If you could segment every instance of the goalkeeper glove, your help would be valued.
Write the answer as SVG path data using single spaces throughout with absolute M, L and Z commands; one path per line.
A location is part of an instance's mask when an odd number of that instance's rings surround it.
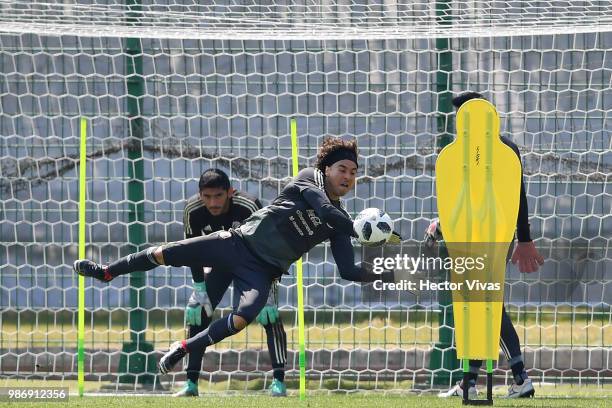
M 197 326 L 201 325 L 201 321 L 202 307 L 207 317 L 211 317 L 213 313 L 212 305 L 206 291 L 206 286 L 205 282 L 193 282 L 194 289 L 188 301 L 185 311 L 185 323 L 188 325 L 193 325 Z
M 274 281 L 270 290 L 268 299 L 266 304 L 257 316 L 256 320 L 263 326 L 276 323 L 279 319 L 279 313 L 277 305 L 277 298 L 276 294 L 278 281 Z
M 392 231 L 392 233 L 388 239 L 386 243 L 389 244 L 395 244 L 397 245 L 401 243 L 402 239 L 401 235 L 397 232 L 396 231 Z
M 256 319 L 262 326 L 267 326 L 265 325 L 276 323 L 279 318 L 279 313 L 278 309 L 276 305 L 266 305 L 260 312 Z
M 439 219 L 435 217 L 427 228 L 425 232 L 424 239 L 425 246 L 428 248 L 433 248 L 437 241 L 443 240 L 442 232 Z
M 519 242 L 515 248 L 510 261 L 514 264 L 518 263 L 519 271 L 523 273 L 532 273 L 537 271 L 544 262 L 544 258 L 539 253 L 534 243 L 530 241 L 531 242 Z

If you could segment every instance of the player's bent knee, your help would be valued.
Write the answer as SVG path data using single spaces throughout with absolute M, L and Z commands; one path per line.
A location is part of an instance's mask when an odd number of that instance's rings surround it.
M 232 316 L 233 326 L 236 331 L 240 331 L 244 329 L 249 323 L 244 317 L 234 314 Z
M 163 254 L 163 246 L 159 245 L 153 252 L 153 255 L 156 261 L 159 265 L 165 265 Z

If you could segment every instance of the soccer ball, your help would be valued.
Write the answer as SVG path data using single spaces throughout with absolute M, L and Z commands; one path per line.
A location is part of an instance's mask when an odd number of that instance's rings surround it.
M 370 245 L 372 246 L 384 244 L 388 240 L 392 233 L 393 229 L 393 222 L 388 214 L 377 208 L 368 208 L 361 211 L 357 216 L 353 223 L 354 229 L 358 236 L 358 241 L 363 245 Z

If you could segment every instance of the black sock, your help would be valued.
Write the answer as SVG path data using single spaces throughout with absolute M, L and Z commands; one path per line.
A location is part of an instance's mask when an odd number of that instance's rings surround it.
M 519 361 L 517 362 L 511 366 L 511 368 L 515 382 L 519 385 L 523 384 L 524 380 L 528 378 L 527 374 L 524 368 L 524 364 L 523 361 Z
M 233 313 L 230 313 L 227 317 L 223 317 L 211 323 L 209 327 L 192 338 L 186 339 L 186 346 L 188 351 L 200 349 L 203 350 L 207 347 L 220 341 L 238 332 L 234 326 L 233 319 Z
M 482 362 L 481 360 L 470 360 L 469 363 L 469 371 L 467 374 L 467 378 L 470 386 L 475 386 L 477 382 L 478 376 Z M 462 382 L 462 389 L 463 387 L 463 380 Z
M 468 382 L 470 386 L 475 386 L 477 382 L 478 374 L 470 372 L 467 376 Z
M 137 271 L 145 271 L 153 269 L 159 265 L 155 259 L 153 253 L 157 247 L 150 247 L 150 248 L 128 255 L 108 265 L 108 272 L 114 277 Z
M 284 368 L 277 368 L 279 369 L 274 369 L 273 373 L 273 377 L 279 381 L 282 382 L 284 382 L 285 374 Z
M 199 371 L 187 370 L 187 379 L 190 380 L 197 385 L 198 384 L 199 376 Z
M 203 358 L 205 352 L 205 348 L 195 348 L 188 354 L 188 363 L 186 371 L 188 379 L 197 384 L 199 377 Z M 192 325 L 188 325 L 189 338 L 192 338 L 204 330 L 210 325 L 211 319 L 203 311 L 202 316 L 202 324 L 198 326 Z

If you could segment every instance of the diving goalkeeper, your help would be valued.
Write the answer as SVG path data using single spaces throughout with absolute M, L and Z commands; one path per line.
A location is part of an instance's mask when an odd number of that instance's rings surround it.
M 175 342 L 159 362 L 160 373 L 165 374 L 189 352 L 203 349 L 239 332 L 255 319 L 266 303 L 272 282 L 288 271 L 290 265 L 316 245 L 329 239 L 332 253 L 341 277 L 350 281 L 371 282 L 375 280 L 393 281 L 393 271 L 385 271 L 381 276 L 355 264 L 351 237 L 356 236 L 351 218 L 341 204 L 340 199 L 354 188 L 358 164 L 357 141 L 328 137 L 323 142 L 319 149 L 315 168 L 305 168 L 288 184 L 271 204 L 255 212 L 238 228 L 153 247 L 131 254 L 105 266 L 86 260 L 75 260 L 74 269 L 80 275 L 107 282 L 118 276 L 137 271 L 148 271 L 160 265 L 178 266 L 209 266 L 213 275 L 207 279 L 207 292 L 210 297 L 220 298 L 232 281 L 240 296 L 239 303 L 230 314 L 211 323 L 209 327 L 189 339 Z

